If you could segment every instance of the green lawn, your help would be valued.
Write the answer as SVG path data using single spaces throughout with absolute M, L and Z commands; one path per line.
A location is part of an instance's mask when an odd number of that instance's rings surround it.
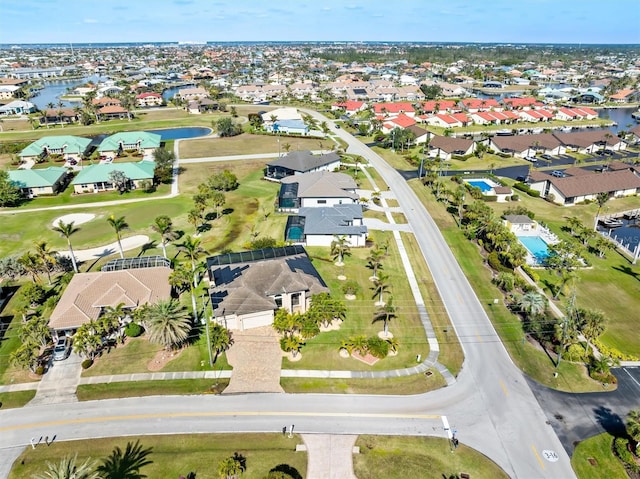
M 193 434 L 189 435 L 173 435 L 99 439 L 63 442 L 54 442 L 49 447 L 42 445 L 35 449 L 27 448 L 17 460 L 8 479 L 23 479 L 45 470 L 47 462 L 56 462 L 64 457 L 76 455 L 80 463 L 89 458 L 99 460 L 109 455 L 117 445 L 123 450 L 128 442 L 139 440 L 144 448 L 154 448 L 149 458 L 153 463 L 141 469 L 141 473 L 150 478 L 176 478 L 187 475 L 191 472 L 195 473 L 198 479 L 218 478 L 217 469 L 218 463 L 236 452 L 246 458 L 246 470 L 242 475 L 242 479 L 264 479 L 270 470 L 280 464 L 287 464 L 298 471 L 302 477 L 306 477 L 307 461 L 307 454 L 303 452 L 295 452 L 295 445 L 303 442 L 297 434 L 291 439 L 281 434 Z
M 614 437 L 607 433 L 603 433 L 580 442 L 576 447 L 571 460 L 571 464 L 579 479 L 625 478 L 628 477 L 626 472 L 621 462 L 612 452 L 612 446 Z
M 186 395 L 209 394 L 218 394 L 224 390 L 228 384 L 229 380 L 224 378 L 218 380 L 210 379 L 168 380 L 161 380 L 126 382 L 105 383 L 92 385 L 82 385 L 78 386 L 76 394 L 79 401 L 85 401 L 114 398 L 135 397 L 140 397 L 158 395 Z
M 445 479 L 457 474 L 466 473 L 473 479 L 490 479 L 509 478 L 502 469 L 482 454 L 460 443 L 452 454 L 449 441 L 443 438 L 400 436 L 381 436 L 361 435 L 355 443 L 360 449 L 360 454 L 354 455 L 354 472 L 358 479 L 382 479 L 403 477 Z
M 299 137 L 279 137 L 271 135 L 258 135 L 246 133 L 237 136 L 224 138 L 205 138 L 180 142 L 180 158 L 195 158 L 266 153 L 275 153 L 276 158 L 279 150 L 283 156 L 287 149 L 286 145 L 289 145 L 289 151 L 306 150 L 314 150 L 327 149 L 332 143 L 328 140 L 323 140 Z
M 26 391 L 23 391 L 0 393 L 0 408 L 2 409 L 17 408 L 22 407 L 32 399 L 36 395 L 36 390 L 30 390 Z
M 368 337 L 376 334 L 383 329 L 380 323 L 372 324 L 372 319 L 375 308 L 372 293 L 371 270 L 366 268 L 366 258 L 369 254 L 369 248 L 351 248 L 352 255 L 345 258 L 345 266 L 341 268 L 335 266 L 329 256 L 329 248 L 311 247 L 307 248 L 314 265 L 331 290 L 332 295 L 341 299 L 345 296 L 341 289 L 344 283 L 337 278 L 341 273 L 361 286 L 356 299 L 352 301 L 345 300 L 347 311 L 346 319 L 339 330 L 324 332 L 312 339 L 308 340 L 302 351 L 302 359 L 293 363 L 284 357 L 282 368 L 287 369 L 315 369 L 319 368 L 333 370 L 380 370 L 400 368 L 415 364 L 415 357 L 420 353 L 424 358 L 429 353 L 426 339 L 395 243 L 388 232 L 375 232 L 374 240 L 381 244 L 385 239 L 389 240 L 389 255 L 383 259 L 384 272 L 389 275 L 394 304 L 397 309 L 398 318 L 392 320 L 389 326 L 389 330 L 399 342 L 399 354 L 394 357 L 388 357 L 371 366 L 352 358 L 343 358 L 338 355 L 341 341 L 351 336 L 364 335 Z
M 422 374 L 409 376 L 381 379 L 333 379 L 311 378 L 306 379 L 298 378 L 281 378 L 280 382 L 286 393 L 315 393 L 338 394 L 364 394 L 387 395 L 408 395 L 419 394 L 440 388 L 446 385 L 444 378 L 436 371 L 432 371 L 432 374 L 428 377 Z

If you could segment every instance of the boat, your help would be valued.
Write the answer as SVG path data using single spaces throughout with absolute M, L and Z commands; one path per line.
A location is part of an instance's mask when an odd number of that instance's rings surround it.
M 620 227 L 624 225 L 624 223 L 622 220 L 615 218 L 606 218 L 608 219 L 603 219 L 599 221 L 607 228 L 615 228 Z
M 640 122 L 640 109 L 631 114 L 631 116 L 635 121 Z

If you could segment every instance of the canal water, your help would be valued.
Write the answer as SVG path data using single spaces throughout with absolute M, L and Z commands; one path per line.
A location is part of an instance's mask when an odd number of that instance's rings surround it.
M 630 252 L 634 252 L 636 247 L 640 244 L 640 219 L 622 219 L 624 225 L 616 228 L 606 228 L 601 224 L 598 225 L 597 229 L 606 236 L 610 237 L 618 242 L 623 244 Z
M 59 80 L 47 81 L 43 84 L 43 88 L 39 91 L 37 95 L 30 98 L 29 101 L 35 104 L 39 110 L 44 110 L 48 108 L 46 104 L 53 103 L 56 109 L 58 106 L 58 102 L 62 101 L 63 107 L 74 107 L 80 104 L 59 99 L 62 96 L 67 95 L 69 91 L 78 86 L 90 82 L 96 83 L 107 79 L 96 76 L 87 77 L 87 78 L 67 80 Z

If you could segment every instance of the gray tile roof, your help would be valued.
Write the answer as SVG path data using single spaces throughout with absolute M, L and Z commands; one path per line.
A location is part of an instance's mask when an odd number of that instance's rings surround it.
M 366 234 L 368 230 L 366 226 L 362 225 L 348 225 L 347 222 L 353 222 L 354 219 L 362 219 L 363 215 L 362 210 L 362 206 L 357 204 L 343 204 L 332 207 L 310 207 L 300 208 L 298 215 L 305 218 L 304 235 L 357 235 Z
M 297 151 L 289 153 L 283 157 L 267 163 L 268 166 L 277 166 L 286 168 L 300 172 L 307 172 L 323 166 L 331 164 L 340 161 L 340 158 L 337 154 L 332 152 L 327 154 L 317 156 L 312 154 L 310 151 Z
M 301 198 L 308 197 L 342 198 L 347 197 L 356 200 L 360 197 L 355 192 L 357 185 L 351 176 L 343 173 L 337 173 L 325 171 L 320 171 L 301 174 L 288 177 L 282 179 L 281 184 L 286 185 L 296 183 L 298 184 L 297 197 Z

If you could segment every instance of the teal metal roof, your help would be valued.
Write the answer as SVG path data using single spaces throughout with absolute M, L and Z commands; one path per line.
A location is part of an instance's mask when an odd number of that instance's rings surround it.
M 36 156 L 41 154 L 45 147 L 48 149 L 60 149 L 65 148 L 65 151 L 71 153 L 83 153 L 91 142 L 91 139 L 74 136 L 46 136 L 32 143 L 23 150 L 22 151 L 19 156 Z
M 159 148 L 161 141 L 161 135 L 142 131 L 138 131 L 136 132 L 123 132 L 117 133 L 108 137 L 103 140 L 98 148 L 99 152 L 108 151 L 117 151 L 121 145 L 139 145 L 140 148 Z
M 109 174 L 113 171 L 122 171 L 126 177 L 132 180 L 153 179 L 156 162 L 143 160 L 139 162 L 113 163 L 105 164 L 96 164 L 84 167 L 72 182 L 73 185 L 82 184 L 86 184 L 109 181 Z
M 34 188 L 52 186 L 60 179 L 60 177 L 67 173 L 67 169 L 63 167 L 57 167 L 53 166 L 45 169 L 31 169 L 9 170 L 8 172 L 9 178 L 12 183 L 20 188 Z

